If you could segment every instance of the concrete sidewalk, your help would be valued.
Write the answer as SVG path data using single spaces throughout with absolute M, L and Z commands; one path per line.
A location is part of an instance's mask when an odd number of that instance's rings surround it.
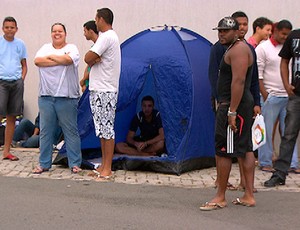
M 151 172 L 129 171 L 119 170 L 115 172 L 114 183 L 138 184 L 158 185 L 191 188 L 209 188 L 214 187 L 214 183 L 216 176 L 216 169 L 214 167 L 208 169 L 198 170 L 182 174 L 181 176 L 171 175 Z M 63 179 L 86 181 L 93 181 L 92 177 L 88 175 L 91 170 L 83 170 L 83 172 L 78 174 L 72 174 L 68 168 L 54 165 L 51 170 L 40 175 L 31 174 L 32 169 L 38 164 L 39 149 L 22 149 L 12 148 L 11 152 L 21 159 L 18 161 L 0 160 L 0 175 L 5 176 L 29 178 L 61 179 Z M 265 188 L 263 185 L 264 181 L 270 178 L 271 173 L 264 172 L 256 168 L 255 177 L 255 187 L 260 191 L 278 190 L 283 191 L 300 192 L 300 175 L 298 174 L 291 173 L 287 176 L 286 185 L 273 188 Z M 229 181 L 234 185 L 238 185 L 239 181 L 239 170 L 237 164 L 233 164 Z M 2 148 L 0 148 L 1 154 L 2 156 Z M 52 155 L 55 157 L 56 153 Z

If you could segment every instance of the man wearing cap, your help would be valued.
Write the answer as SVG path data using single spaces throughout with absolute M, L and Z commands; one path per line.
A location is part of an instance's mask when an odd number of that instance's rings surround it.
M 213 100 L 213 105 L 215 105 L 215 101 L 218 101 L 217 88 L 217 84 L 218 74 L 220 63 L 225 52 L 228 47 L 226 44 L 222 44 L 218 40 L 211 48 L 209 66 L 209 77 L 210 81 Z M 252 75 L 251 82 L 251 88 L 250 88 L 254 101 L 253 116 L 255 117 L 256 115 L 261 113 L 260 104 L 260 97 L 258 75 L 258 71 L 256 61 L 256 54 L 254 48 L 249 44 L 248 44 L 252 51 L 255 58 Z M 245 36 L 248 31 L 248 17 L 243 11 L 237 11 L 232 14 L 232 17 L 238 21 L 239 25 L 239 38 L 243 41 Z M 240 177 L 240 184 L 236 187 L 229 183 L 228 182 L 227 189 L 230 190 L 244 190 L 245 185 L 245 181 L 240 160 L 239 159 Z M 217 178 L 215 182 L 216 186 L 218 186 L 218 176 L 219 172 L 217 172 Z M 257 189 L 253 187 L 253 191 L 257 193 Z M 218 156 L 216 156 L 216 161 L 218 160 Z M 217 109 L 213 107 L 214 111 Z M 252 159 L 255 161 L 255 158 Z
M 253 111 L 248 109 L 254 107 L 254 102 L 250 90 L 252 74 L 252 68 L 254 61 L 252 51 L 244 40 L 239 40 L 239 24 L 233 17 L 224 17 L 214 29 L 218 30 L 220 43 L 224 45 L 229 45 L 220 64 L 220 69 L 217 88 L 218 102 L 219 100 L 216 116 L 215 142 L 216 154 L 219 158 L 217 162 L 217 169 L 220 173 L 218 190 L 216 196 L 209 202 L 207 202 L 200 207 L 201 210 L 207 211 L 219 209 L 227 206 L 227 202 L 225 198 L 225 194 L 232 163 L 231 157 L 238 157 L 242 159 L 242 168 L 245 175 L 245 192 L 243 198 L 238 198 L 233 201 L 234 204 L 248 206 L 255 206 L 255 200 L 253 194 L 254 171 L 255 165 L 253 160 L 253 155 L 251 141 L 251 131 Z

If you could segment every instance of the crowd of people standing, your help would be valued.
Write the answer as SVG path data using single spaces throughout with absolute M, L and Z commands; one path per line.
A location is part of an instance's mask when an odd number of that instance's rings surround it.
M 40 79 L 38 101 L 39 111 L 38 122 L 32 126 L 28 120 L 24 120 L 24 126 L 30 126 L 30 137 L 40 148 L 39 164 L 33 169 L 32 173 L 39 174 L 49 170 L 52 165 L 53 144 L 57 144 L 57 131 L 60 127 L 63 133 L 68 159 L 68 164 L 73 174 L 81 171 L 81 164 L 82 160 L 80 139 L 77 126 L 77 108 L 80 95 L 79 88 L 78 66 L 80 58 L 78 48 L 73 44 L 66 42 L 67 32 L 65 25 L 61 23 L 54 23 L 51 27 L 51 42 L 44 44 L 35 55 L 34 62 L 38 69 Z M 109 179 L 112 173 L 111 168 L 114 145 L 114 121 L 119 81 L 121 60 L 119 39 L 112 28 L 113 18 L 113 13 L 108 7 L 97 10 L 93 24 L 95 33 L 100 31 L 102 36 L 98 40 L 96 36 L 88 36 L 91 23 L 84 24 L 85 35 L 87 39 L 93 40 L 96 44 L 86 53 L 85 60 L 88 66 L 86 70 L 89 80 L 91 108 L 93 112 L 96 134 L 100 137 L 103 159 L 98 180 L 104 180 Z M 9 151 L 15 134 L 15 140 L 19 140 L 25 131 L 14 132 L 16 116 L 23 113 L 23 102 L 24 82 L 27 71 L 27 66 L 26 62 L 27 54 L 24 42 L 14 36 L 18 29 L 16 20 L 12 17 L 5 17 L 2 29 L 5 35 L 0 38 L 1 55 L 0 72 L 0 118 L 5 115 L 7 122 L 5 133 L 5 141 L 3 153 L 3 159 L 15 161 L 20 159 Z M 84 91 L 88 79 L 83 79 L 80 83 Z
M 297 146 L 296 142 L 300 126 L 297 110 L 300 99 L 299 60 L 300 34 L 299 30 L 292 31 L 292 23 L 284 19 L 275 23 L 264 17 L 257 18 L 253 23 L 253 33 L 246 42 L 245 36 L 248 31 L 248 16 L 243 12 L 237 11 L 230 17 L 223 17 L 214 29 L 218 31 L 218 42 L 211 47 L 209 74 L 211 85 L 213 108 L 216 114 L 215 142 L 217 173 L 216 187 L 218 188 L 216 196 L 210 201 L 200 206 L 201 210 L 208 211 L 227 207 L 225 195 L 226 190 L 233 187 L 228 182 L 233 157 L 238 158 L 241 180 L 237 188 L 245 192 L 243 197 L 235 199 L 232 203 L 249 207 L 255 206 L 256 202 L 253 194 L 257 191 L 254 185 L 255 155 L 252 148 L 251 129 L 254 117 L 258 114 L 264 114 L 266 126 L 266 144 L 258 149 L 258 163 L 261 170 L 273 173 L 270 179 L 263 184 L 268 187 L 285 184 L 286 176 L 289 172 L 299 173 Z M 58 127 L 61 127 L 66 145 L 69 166 L 72 173 L 80 172 L 82 159 L 80 141 L 77 125 L 77 108 L 81 86 L 83 92 L 88 85 L 90 92 L 90 105 L 93 116 L 95 131 L 101 144 L 102 164 L 96 171 L 96 181 L 104 181 L 112 179 L 112 161 L 115 145 L 115 135 L 114 126 L 121 65 L 121 55 L 119 39 L 112 27 L 114 18 L 113 12 L 106 7 L 96 11 L 95 21 L 84 23 L 84 34 L 87 40 L 92 40 L 94 44 L 84 56 L 86 64 L 84 75 L 79 84 L 78 69 L 80 57 L 77 46 L 67 42 L 67 30 L 63 23 L 54 23 L 51 27 L 51 42 L 44 44 L 36 53 L 34 63 L 38 69 L 40 80 L 38 100 L 39 112 L 38 132 L 33 125 L 32 135 L 38 135 L 40 151 L 39 163 L 32 172 L 39 175 L 52 167 L 53 144 L 57 141 L 56 135 Z M 0 120 L 5 116 L 7 120 L 3 153 L 3 159 L 13 161 L 20 160 L 10 152 L 14 134 L 16 116 L 23 113 L 23 104 L 24 82 L 27 72 L 27 51 L 23 41 L 15 37 L 18 29 L 16 20 L 12 17 L 5 17 L 2 28 L 4 34 L 0 39 Z M 138 143 L 134 140 L 135 128 L 130 131 L 130 147 L 127 142 L 117 148 L 138 154 L 137 149 L 147 149 L 148 145 L 159 143 L 159 150 L 164 149 L 164 137 L 161 121 L 159 121 L 157 138 L 153 135 L 150 140 L 157 139 L 157 141 L 142 140 Z M 282 139 L 278 159 L 274 162 L 274 134 L 278 122 Z M 151 121 L 154 101 L 148 98 L 151 109 Z M 155 155 L 156 151 L 148 151 L 143 155 Z

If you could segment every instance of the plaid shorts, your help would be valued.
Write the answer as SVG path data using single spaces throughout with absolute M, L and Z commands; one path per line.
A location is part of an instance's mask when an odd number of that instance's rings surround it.
M 93 116 L 94 123 L 95 127 L 95 131 L 96 135 L 100 138 L 109 139 L 115 139 L 114 124 L 117 99 L 117 93 L 115 92 L 99 92 L 91 91 L 90 94 L 90 105 Z

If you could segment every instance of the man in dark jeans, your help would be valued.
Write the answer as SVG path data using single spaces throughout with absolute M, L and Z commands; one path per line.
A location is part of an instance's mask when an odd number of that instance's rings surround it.
M 273 187 L 277 185 L 285 185 L 286 175 L 288 174 L 288 170 L 290 166 L 294 147 L 297 139 L 300 127 L 300 64 L 299 66 L 300 58 L 300 30 L 295 30 L 290 33 L 279 54 L 280 57 L 282 57 L 280 67 L 281 71 L 281 75 L 284 86 L 289 96 L 285 121 L 285 131 L 280 146 L 280 151 L 279 156 L 274 166 L 275 171 L 270 179 L 265 182 L 264 185 L 266 187 Z M 292 84 L 289 83 L 289 64 L 291 58 L 292 60 Z

